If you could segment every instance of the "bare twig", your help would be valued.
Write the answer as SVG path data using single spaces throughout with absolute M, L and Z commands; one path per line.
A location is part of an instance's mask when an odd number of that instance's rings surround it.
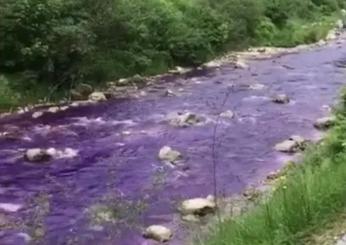
M 230 95 L 233 89 L 232 85 L 227 91 L 224 99 L 220 107 L 220 112 L 217 117 L 215 125 L 213 131 L 212 151 L 212 155 L 213 173 L 213 187 L 215 200 L 216 208 L 216 212 L 219 224 L 220 222 L 221 224 L 221 218 L 218 199 L 218 194 L 217 175 L 217 153 L 216 148 L 217 132 L 222 111 L 229 98 Z

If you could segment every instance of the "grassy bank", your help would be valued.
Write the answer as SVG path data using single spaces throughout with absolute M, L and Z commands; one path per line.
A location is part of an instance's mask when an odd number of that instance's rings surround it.
M 338 121 L 336 126 L 331 130 L 323 142 L 313 147 L 306 153 L 303 162 L 288 173 L 286 180 L 281 183 L 271 197 L 265 203 L 260 205 L 254 210 L 238 218 L 228 220 L 217 226 L 208 239 L 201 244 L 206 245 L 239 245 L 260 244 L 267 245 L 290 244 L 295 245 L 306 244 L 306 239 L 313 232 L 323 229 L 325 224 L 333 221 L 339 214 L 345 210 L 346 200 L 346 108 L 345 101 L 346 97 L 344 94 L 341 108 L 337 112 Z
M 84 82 L 99 85 L 103 82 L 137 74 L 146 75 L 161 73 L 177 65 L 184 66 L 197 66 L 227 51 L 243 49 L 249 46 L 264 45 L 288 47 L 303 43 L 311 43 L 323 38 L 334 24 L 340 9 L 344 7 L 344 1 L 334 0 L 185 0 L 109 0 L 95 2 L 88 0 L 0 0 L 0 74 L 6 74 L 8 83 L 2 83 L 9 95 L 2 98 L 2 108 L 10 105 L 23 104 L 40 99 L 49 90 L 65 92 L 80 82 Z M 36 92 L 27 94 L 27 90 Z M 19 102 L 14 98 L 20 97 Z

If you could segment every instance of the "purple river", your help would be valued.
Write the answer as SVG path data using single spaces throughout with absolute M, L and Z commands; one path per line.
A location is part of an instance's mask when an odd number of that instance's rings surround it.
M 296 134 L 312 139 L 319 135 L 312 125 L 316 119 L 329 114 L 328 106 L 336 104 L 340 90 L 345 82 L 346 52 L 346 42 L 341 38 L 326 45 L 283 55 L 275 55 L 271 58 L 249 60 L 247 69 L 237 69 L 230 65 L 224 65 L 217 69 L 204 70 L 158 80 L 153 88 L 143 88 L 147 95 L 134 98 L 113 100 L 88 106 L 73 107 L 57 113 L 47 113 L 36 119 L 32 119 L 32 112 L 0 118 L 0 245 L 40 244 L 53 245 L 86 244 L 99 245 L 152 245 L 157 243 L 142 237 L 142 230 L 151 224 L 163 224 L 174 230 L 174 237 L 167 245 L 185 245 L 185 232 L 176 219 L 178 202 L 188 198 L 203 197 L 213 193 L 213 168 L 212 147 L 215 143 L 216 152 L 218 191 L 226 196 L 241 192 L 247 187 L 260 182 L 270 172 L 280 169 L 285 162 L 286 155 L 274 151 L 274 145 Z M 25 150 L 38 147 L 62 150 L 69 148 L 78 152 L 77 156 L 57 159 L 41 164 L 26 162 L 23 157 Z M 182 128 L 172 127 L 166 120 L 168 113 L 189 111 L 206 118 L 205 124 Z M 183 162 L 174 168 L 158 161 L 158 152 L 165 144 L 183 153 Z M 290 104 L 276 104 L 271 101 L 272 95 L 286 93 L 291 99 Z M 109 219 L 106 213 L 94 214 L 99 207 L 110 207 L 113 211 L 113 219 Z M 219 113 L 232 110 L 235 115 L 233 119 L 218 119 Z M 19 137 L 4 137 L 4 132 L 14 128 Z M 166 89 L 174 91 L 177 96 L 162 96 Z M 216 121 L 219 127 L 214 141 L 213 134 Z

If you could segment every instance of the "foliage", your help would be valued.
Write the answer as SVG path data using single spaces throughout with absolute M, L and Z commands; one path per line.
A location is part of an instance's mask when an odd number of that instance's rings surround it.
M 303 163 L 290 172 L 285 181 L 280 184 L 270 198 L 264 203 L 254 210 L 238 218 L 227 220 L 214 230 L 214 232 L 204 244 L 207 245 L 236 245 L 259 244 L 304 244 L 303 239 L 306 234 L 312 230 L 320 227 L 325 223 L 334 218 L 339 212 L 343 211 L 346 203 L 346 165 L 344 164 L 346 159 L 346 107 L 342 107 L 338 113 L 338 122 L 336 126 L 329 134 L 322 144 L 314 146 L 305 156 Z
M 105 81 L 135 74 L 151 74 L 162 72 L 175 65 L 193 66 L 198 65 L 226 50 L 243 48 L 249 45 L 261 44 L 291 46 L 298 43 L 314 41 L 324 33 L 314 27 L 308 26 L 308 32 L 302 31 L 301 25 L 321 21 L 321 16 L 335 13 L 345 2 L 341 0 L 174 0 L 102 0 L 98 1 L 84 0 L 0 0 L 0 73 L 22 74 L 29 73 L 35 77 L 35 86 L 42 84 L 67 89 L 81 81 L 85 81 L 99 83 Z M 294 39 L 289 35 L 294 32 Z M 25 79 L 20 79 L 25 83 Z

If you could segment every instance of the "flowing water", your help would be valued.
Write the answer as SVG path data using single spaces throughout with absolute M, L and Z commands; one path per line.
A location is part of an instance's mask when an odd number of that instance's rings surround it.
M 295 133 L 308 138 L 315 138 L 317 133 L 313 128 L 313 122 L 318 118 L 328 114 L 328 105 L 333 105 L 346 78 L 344 72 L 346 65 L 346 42 L 338 40 L 321 47 L 261 60 L 251 60 L 248 69 L 239 69 L 226 65 L 214 70 L 195 72 L 188 76 L 159 80 L 155 90 L 147 88 L 147 95 L 134 99 L 113 100 L 95 105 L 79 107 L 33 119 L 29 113 L 5 118 L 0 120 L 0 132 L 14 126 L 22 137 L 11 139 L 7 137 L 0 138 L 0 244 L 13 245 L 30 244 L 28 233 L 33 244 L 92 244 L 147 245 L 156 243 L 142 238 L 142 229 L 151 224 L 164 224 L 176 231 L 174 238 L 169 244 L 183 244 L 184 233 L 175 217 L 177 206 L 182 199 L 206 196 L 213 193 L 213 171 L 212 146 L 216 146 L 218 191 L 225 196 L 240 192 L 249 185 L 256 184 L 270 172 L 283 166 L 285 155 L 274 151 L 273 146 Z M 45 164 L 28 163 L 23 158 L 24 150 L 33 147 L 62 149 L 69 148 L 79 151 L 77 157 L 57 159 Z M 174 128 L 167 123 L 166 117 L 168 113 L 186 110 L 203 116 L 207 119 L 204 124 L 185 128 Z M 157 160 L 158 151 L 166 144 L 180 151 L 184 157 L 183 163 L 174 168 Z M 115 218 L 109 222 L 97 223 L 92 211 L 97 204 L 111 205 Z M 277 93 L 285 93 L 292 99 L 288 105 L 274 104 L 270 98 Z M 218 119 L 218 113 L 231 109 L 236 114 L 233 119 Z M 160 88 L 170 89 L 176 92 L 178 96 L 164 97 Z M 218 126 L 216 138 L 213 133 L 217 120 Z

